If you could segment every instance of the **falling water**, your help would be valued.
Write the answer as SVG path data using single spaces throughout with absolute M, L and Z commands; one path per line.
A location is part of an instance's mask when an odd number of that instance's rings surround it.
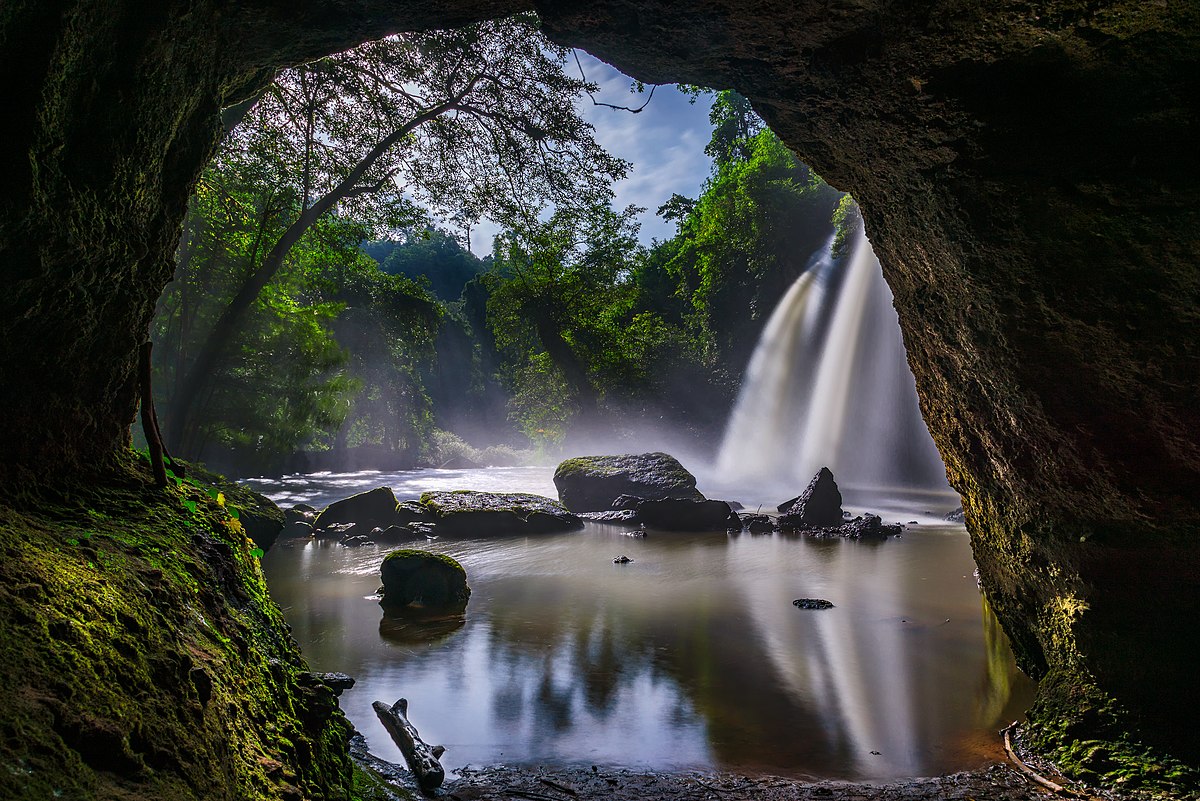
M 841 485 L 877 489 L 947 490 L 943 465 L 920 415 L 918 402 L 890 292 L 865 234 L 859 233 L 849 254 L 834 260 L 829 246 L 816 256 L 774 309 L 752 356 L 718 456 L 716 470 L 721 485 L 792 487 L 812 476 L 823 464 L 832 468 Z

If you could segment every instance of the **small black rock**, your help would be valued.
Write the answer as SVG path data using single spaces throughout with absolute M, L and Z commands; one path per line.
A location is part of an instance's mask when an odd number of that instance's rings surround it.
M 815 610 L 833 608 L 834 604 L 826 600 L 820 599 L 802 598 L 793 601 L 793 605 L 801 609 Z
M 617 557 L 613 559 L 613 564 L 627 564 L 633 562 L 633 560 L 626 556 L 622 555 Z

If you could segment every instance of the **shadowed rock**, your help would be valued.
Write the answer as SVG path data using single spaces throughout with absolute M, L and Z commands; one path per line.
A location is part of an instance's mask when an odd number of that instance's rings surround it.
M 726 501 L 675 498 L 649 499 L 623 495 L 613 501 L 620 511 L 634 511 L 639 521 L 650 528 L 679 531 L 716 531 L 739 530 L 743 527 L 738 517 Z
M 459 490 L 450 492 L 431 492 L 421 495 L 421 504 L 433 514 L 437 535 L 470 536 L 488 536 L 510 534 L 542 534 L 582 529 L 583 521 L 552 499 L 527 493 L 494 493 Z
M 324 529 L 335 523 L 354 523 L 364 527 L 366 532 L 377 526 L 385 528 L 396 522 L 397 509 L 398 503 L 390 487 L 380 487 L 369 491 L 358 494 L 332 504 L 319 514 L 314 522 L 314 529 L 318 530 Z

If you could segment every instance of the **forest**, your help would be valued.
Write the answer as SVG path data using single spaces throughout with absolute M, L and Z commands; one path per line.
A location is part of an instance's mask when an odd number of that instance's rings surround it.
M 517 19 L 454 31 L 397 36 L 282 72 L 249 109 L 240 109 L 189 202 L 173 280 L 160 300 L 153 327 L 156 402 L 171 452 L 240 475 L 337 468 L 519 463 L 556 457 L 567 443 L 598 437 L 617 440 L 665 418 L 682 438 L 702 443 L 719 435 L 765 316 L 837 227 L 853 225 L 848 197 L 830 187 L 793 155 L 736 92 L 689 88 L 693 100 L 711 104 L 711 172 L 698 198 L 666 197 L 656 212 L 677 228 L 673 238 L 641 243 L 636 208 L 613 208 L 613 186 L 632 166 L 604 151 L 576 106 L 600 88 L 568 70 L 568 51 L 521 31 L 530 21 Z M 482 219 L 500 226 L 490 252 L 480 257 L 469 250 L 470 229 Z

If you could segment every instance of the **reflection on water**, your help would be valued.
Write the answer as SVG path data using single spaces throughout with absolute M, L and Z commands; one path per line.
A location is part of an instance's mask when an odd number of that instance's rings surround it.
M 269 583 L 313 669 L 349 672 L 359 683 L 342 695 L 342 707 L 383 759 L 402 759 L 369 706 L 375 700 L 410 699 L 412 719 L 429 742 L 447 745 L 446 768 L 499 763 L 584 763 L 668 769 L 711 768 L 858 779 L 927 775 L 981 765 L 997 756 L 995 730 L 1028 706 L 1033 684 L 1016 670 L 1006 642 L 976 590 L 969 543 L 961 526 L 914 525 L 902 539 L 878 543 L 814 540 L 782 535 L 683 534 L 651 531 L 644 540 L 622 536 L 617 529 L 590 524 L 580 533 L 477 541 L 440 539 L 423 545 L 458 559 L 465 566 L 473 592 L 465 615 L 433 620 L 386 617 L 374 598 L 383 551 L 371 547 L 348 549 L 327 542 L 281 541 L 263 559 Z M 457 486 L 528 490 L 549 479 L 545 472 L 458 471 Z M 829 598 L 835 609 L 800 611 L 790 601 L 800 597 Z M 424 471 L 410 480 L 433 488 L 441 471 Z M 620 553 L 633 558 L 631 565 L 612 564 Z M 319 501 L 319 479 L 308 489 Z

